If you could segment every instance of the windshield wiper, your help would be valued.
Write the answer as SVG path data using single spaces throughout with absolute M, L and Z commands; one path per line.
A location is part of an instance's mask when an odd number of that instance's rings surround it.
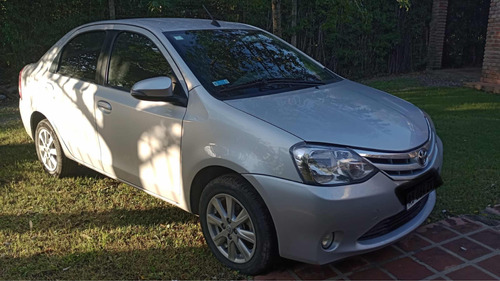
M 302 80 L 298 79 L 286 78 L 273 78 L 271 79 L 261 79 L 255 80 L 241 84 L 228 86 L 226 88 L 219 90 L 220 93 L 242 89 L 255 88 L 257 87 L 262 88 L 273 85 L 306 86 L 315 86 L 324 85 L 325 83 L 320 81 Z
M 325 83 L 321 81 L 316 81 L 299 79 L 289 78 L 272 78 L 274 79 L 269 79 L 267 80 L 268 84 L 275 84 L 302 85 L 310 85 L 315 86 L 320 85 L 324 85 Z

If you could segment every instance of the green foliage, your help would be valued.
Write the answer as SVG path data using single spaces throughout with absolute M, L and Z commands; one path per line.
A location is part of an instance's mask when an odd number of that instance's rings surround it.
M 292 1 L 281 1 L 283 38 L 289 42 L 293 35 L 297 34 L 297 46 L 329 68 L 347 77 L 354 78 L 389 73 L 396 73 L 420 69 L 425 66 L 426 44 L 432 4 L 432 0 L 421 0 L 410 3 L 410 0 L 311 0 L 298 2 L 297 26 L 291 27 Z M 37 60 L 47 49 L 72 28 L 88 22 L 109 19 L 108 0 L 0 0 L 0 71 L 6 70 L 13 78 L 23 65 Z M 116 18 L 157 17 L 176 17 L 209 18 L 202 7 L 203 3 L 217 19 L 247 23 L 268 30 L 272 30 L 271 11 L 271 2 L 267 0 L 115 0 Z
M 443 54 L 443 66 L 448 67 L 481 66 L 484 54 L 485 41 L 487 29 L 490 0 L 462 1 L 464 0 L 449 0 L 447 23 L 447 28 L 445 38 Z
M 382 73 L 395 73 L 404 72 L 421 68 L 425 60 L 426 52 L 425 38 L 430 20 L 430 9 L 433 1 L 420 1 L 419 5 L 407 11 L 400 8 L 398 2 L 387 0 L 354 1 L 345 0 L 341 1 L 321 1 L 311 2 L 309 17 L 302 25 L 308 29 L 305 34 L 310 34 L 309 40 L 319 42 L 320 35 L 325 38 L 323 47 L 318 43 L 314 44 L 318 51 L 311 50 L 313 55 L 329 67 L 338 72 L 349 77 L 355 77 L 375 75 Z M 324 11 L 318 15 L 312 11 L 320 9 Z M 322 2 L 321 9 L 317 7 L 318 2 Z M 302 48 L 312 47 L 298 45 Z
M 397 0 L 397 1 L 399 4 L 400 8 L 403 8 L 407 10 L 405 11 L 408 11 L 411 5 L 410 0 Z
M 77 26 L 88 22 L 105 19 L 107 11 L 106 8 L 107 2 L 103 0 L 73 0 L 69 1 L 59 0 L 0 0 L 0 10 L 4 11 L 0 16 L 0 42 L 2 42 L 0 46 L 0 69 L 4 68 L 15 72 L 14 75 L 26 64 L 32 62 L 37 61 L 47 49 L 71 29 Z

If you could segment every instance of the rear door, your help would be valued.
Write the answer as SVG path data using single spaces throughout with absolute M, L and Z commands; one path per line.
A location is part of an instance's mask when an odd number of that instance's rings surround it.
M 179 82 L 180 73 L 175 67 L 166 50 L 158 39 L 148 32 L 141 29 L 127 28 L 127 30 L 117 31 L 111 44 L 105 70 L 105 87 L 99 91 L 96 97 L 96 120 L 99 143 L 104 171 L 134 185 L 141 187 L 170 201 L 179 202 L 182 190 L 180 156 L 182 129 L 182 121 L 186 111 L 185 107 L 163 102 L 142 101 L 130 96 L 130 89 L 136 82 L 149 78 L 161 76 L 169 76 L 174 82 L 174 94 L 186 96 L 186 88 L 184 83 Z
M 102 30 L 84 30 L 78 32 L 62 49 L 47 81 L 46 87 L 55 94 L 52 106 L 52 120 L 59 133 L 61 140 L 73 157 L 93 167 L 100 169 L 100 154 L 95 127 L 95 119 L 94 96 L 100 87 L 97 82 L 98 61 L 102 53 L 106 32 Z

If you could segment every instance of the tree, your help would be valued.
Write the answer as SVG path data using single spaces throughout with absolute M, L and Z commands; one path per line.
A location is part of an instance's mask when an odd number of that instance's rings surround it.
M 272 14 L 273 32 L 274 34 L 280 37 L 282 36 L 281 21 L 281 0 L 272 0 Z
M 297 33 L 296 29 L 297 23 L 297 7 L 298 5 L 297 0 L 292 0 L 292 9 L 291 26 L 292 32 L 291 43 L 293 46 L 297 46 Z
M 108 0 L 109 10 L 109 17 L 110 19 L 114 19 L 116 18 L 115 13 L 115 5 L 114 0 Z

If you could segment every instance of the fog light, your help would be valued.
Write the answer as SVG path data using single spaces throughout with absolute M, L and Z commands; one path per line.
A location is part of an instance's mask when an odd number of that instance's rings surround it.
M 327 249 L 332 245 L 334 238 L 334 237 L 333 233 L 327 233 L 323 238 L 321 242 L 323 249 Z

